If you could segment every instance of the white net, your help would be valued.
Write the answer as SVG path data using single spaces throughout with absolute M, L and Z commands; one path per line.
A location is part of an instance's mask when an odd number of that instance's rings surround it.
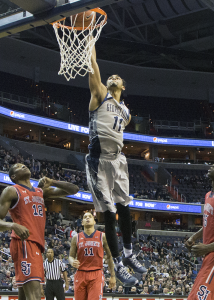
M 66 20 L 58 21 L 52 24 L 55 32 L 56 36 L 60 49 L 61 60 L 60 69 L 58 73 L 60 75 L 64 75 L 67 81 L 74 79 L 77 75 L 84 76 L 89 72 L 94 73 L 92 66 L 91 61 L 92 50 L 101 33 L 103 27 L 106 23 L 106 14 L 98 14 L 94 13 L 92 18 L 90 24 L 85 27 L 84 20 L 84 13 L 83 16 L 83 30 L 76 30 L 75 25 L 77 19 L 77 15 L 71 17 L 71 26 L 66 26 Z

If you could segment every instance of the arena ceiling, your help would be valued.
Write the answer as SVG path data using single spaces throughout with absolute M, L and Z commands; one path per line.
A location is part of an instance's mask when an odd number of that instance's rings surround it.
M 102 9 L 106 11 L 108 15 L 108 21 L 97 44 L 97 54 L 100 59 L 145 67 L 200 71 L 207 72 L 214 72 L 214 12 L 212 9 L 213 0 L 123 0 L 121 1 L 111 1 L 111 3 L 106 5 L 107 1 L 103 1 Z M 51 25 L 46 25 L 18 33 L 11 36 L 14 39 L 18 39 L 57 51 L 59 51 L 57 42 Z M 0 0 L 0 18 L 6 14 L 9 14 L 14 11 L 21 11 L 20 8 L 8 0 Z

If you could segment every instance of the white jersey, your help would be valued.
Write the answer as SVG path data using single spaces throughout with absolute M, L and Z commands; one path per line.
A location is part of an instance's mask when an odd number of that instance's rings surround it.
M 129 122 L 129 117 L 130 113 L 128 108 L 125 105 L 123 101 L 119 103 L 108 93 L 103 101 L 97 109 L 89 113 L 89 138 L 90 142 L 89 149 L 91 155 L 97 157 L 101 154 L 116 154 L 122 151 L 123 145 L 123 132 L 126 126 Z

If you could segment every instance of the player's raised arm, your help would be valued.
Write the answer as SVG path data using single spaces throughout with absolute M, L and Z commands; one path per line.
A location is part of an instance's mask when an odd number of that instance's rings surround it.
M 107 256 L 107 260 L 109 271 L 111 276 L 109 282 L 109 287 L 110 289 L 114 289 L 116 286 L 116 281 L 114 268 L 114 264 L 112 256 L 109 248 L 108 245 L 105 234 L 103 234 L 103 247 L 105 251 Z
M 76 259 L 77 253 L 77 235 L 75 235 L 72 239 L 71 244 L 69 256 L 69 262 L 73 267 L 78 269 L 80 265 L 80 262 Z
M 46 177 L 44 177 L 39 180 L 39 182 L 38 187 L 42 188 L 43 192 L 44 199 L 53 198 L 57 198 L 65 196 L 70 195 L 76 194 L 79 190 L 79 188 L 78 186 L 68 182 L 60 181 L 53 180 Z
M 104 99 L 107 93 L 107 89 L 105 85 L 101 82 L 101 77 L 99 67 L 96 60 L 96 52 L 95 47 L 94 45 L 92 52 L 91 61 L 92 63 L 92 67 L 94 71 L 94 73 L 93 75 L 90 71 L 89 76 L 89 86 L 91 94 L 91 98 L 89 106 L 89 111 L 92 111 L 96 109 L 101 103 Z
M 28 238 L 29 236 L 29 231 L 26 227 L 16 223 L 7 222 L 3 221 L 3 220 L 11 206 L 11 205 L 15 204 L 18 199 L 17 194 L 15 190 L 12 186 L 5 188 L 2 193 L 0 199 L 0 231 L 10 230 L 14 230 L 17 235 L 23 240 Z

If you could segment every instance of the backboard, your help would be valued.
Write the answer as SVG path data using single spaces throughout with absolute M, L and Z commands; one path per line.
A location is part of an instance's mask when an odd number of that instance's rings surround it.
M 13 9 L 11 9 L 7 12 L 0 14 L 0 38 L 4 37 L 37 27 L 46 25 L 51 23 L 64 17 L 68 17 L 75 14 L 98 7 L 101 7 L 108 4 L 115 3 L 122 0 L 36 0 L 38 1 L 32 0 L 27 1 L 21 0 L 6 0 L 9 6 L 11 5 Z

